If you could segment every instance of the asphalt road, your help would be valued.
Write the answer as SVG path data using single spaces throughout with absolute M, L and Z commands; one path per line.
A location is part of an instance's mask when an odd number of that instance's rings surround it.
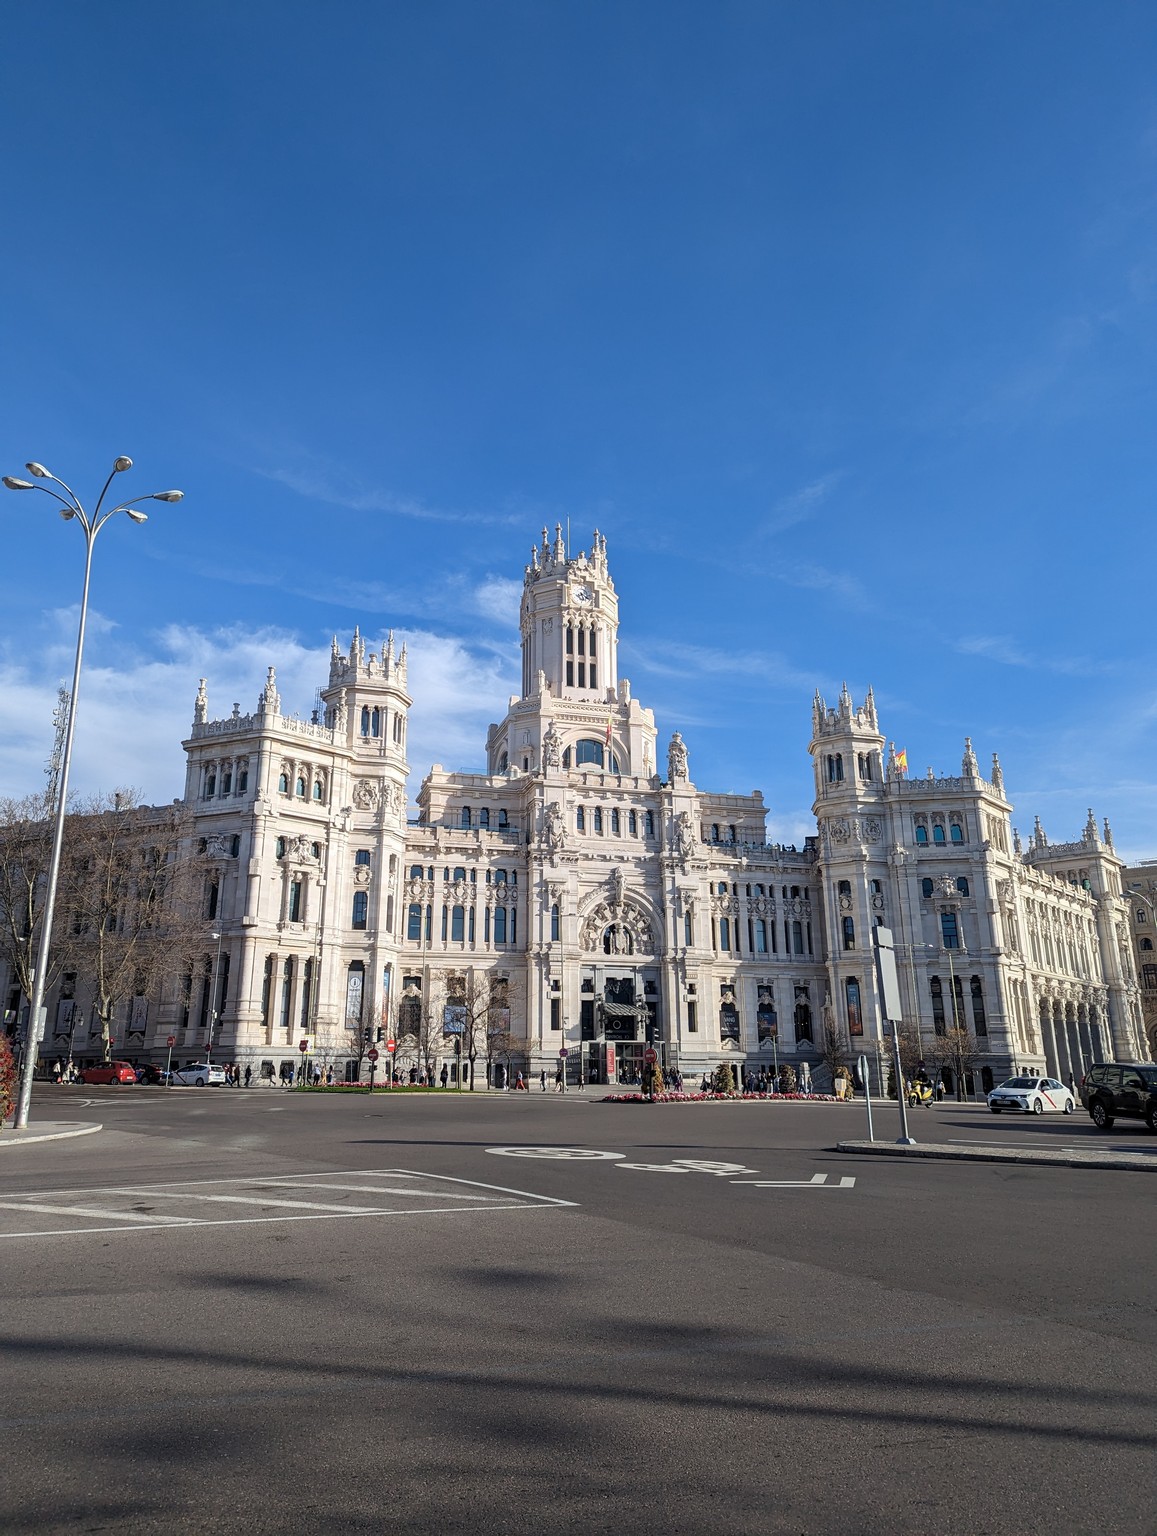
M 0 1152 L 0 1273 L 3 1277 L 2 1531 L 578 1533 L 1004 1533 L 1156 1530 L 1154 1190 L 1148 1174 L 846 1157 L 825 1150 L 863 1129 L 862 1107 L 785 1104 L 610 1106 L 572 1095 L 306 1096 L 271 1090 L 56 1089 L 38 1086 L 33 1115 L 104 1121 L 101 1135 Z M 921 1137 L 1081 1142 L 1093 1132 L 1084 1117 L 997 1121 L 980 1109 L 946 1105 L 913 1113 Z M 1106 1143 L 1144 1149 L 1153 1139 L 1120 1124 Z

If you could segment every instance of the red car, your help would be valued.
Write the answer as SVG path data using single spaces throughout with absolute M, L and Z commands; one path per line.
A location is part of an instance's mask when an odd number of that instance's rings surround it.
M 82 1082 L 89 1085 L 106 1084 L 127 1084 L 136 1082 L 136 1070 L 130 1063 L 122 1061 L 111 1061 L 82 1069 L 81 1076 Z

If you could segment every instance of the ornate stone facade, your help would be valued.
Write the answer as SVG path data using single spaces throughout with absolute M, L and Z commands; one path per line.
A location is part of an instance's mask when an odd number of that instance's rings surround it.
M 807 1060 L 816 1079 L 825 1017 L 858 1055 L 881 1058 L 884 1034 L 874 981 L 872 929 L 885 925 L 895 937 L 905 1013 L 930 1043 L 955 1020 L 978 1037 L 977 1089 L 1019 1067 L 1078 1073 L 1093 1058 L 1141 1055 L 1143 1036 L 1129 915 L 1110 832 L 1090 819 L 1079 841 L 1050 845 L 1039 823 L 1022 851 L 997 760 L 986 780 L 967 740 L 959 775 L 907 778 L 880 730 L 872 694 L 857 708 L 845 688 L 831 708 L 816 694 L 812 714 L 815 834 L 800 849 L 767 842 L 763 796 L 716 795 L 693 784 L 686 744 L 676 730 L 659 776 L 655 719 L 618 675 L 618 604 L 602 536 L 572 559 L 558 530 L 533 547 L 521 596 L 522 689 L 487 735 L 485 773 L 428 772 L 417 793 L 417 819 L 406 820 L 406 654 L 389 641 L 375 654 L 356 631 L 347 654 L 333 642 L 328 683 L 310 720 L 283 715 L 273 667 L 254 713 L 212 720 L 204 681 L 195 701 L 185 793 L 207 853 L 221 864 L 213 915 L 222 955 L 153 1008 L 147 1054 L 161 1059 L 169 1032 L 181 1057 L 202 1051 L 216 1010 L 215 1054 L 277 1071 L 305 1038 L 339 1059 L 365 1030 L 397 1035 L 401 1020 L 432 1019 L 438 1056 L 453 1057 L 441 1025 L 465 978 L 500 987 L 520 1066 L 592 1080 L 632 1072 L 652 1040 L 667 1066 L 693 1076 L 725 1059 L 745 1068 Z

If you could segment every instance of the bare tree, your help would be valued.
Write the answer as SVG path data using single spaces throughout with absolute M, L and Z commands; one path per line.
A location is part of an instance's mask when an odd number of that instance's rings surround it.
M 31 999 L 44 912 L 43 901 L 52 844 L 51 808 L 47 792 L 18 799 L 0 799 L 0 958 L 25 999 Z M 50 987 L 62 970 L 61 952 L 58 945 L 49 957 L 48 983 Z
M 461 1061 L 468 1064 L 469 1090 L 474 1091 L 476 1062 L 481 1052 L 489 1064 L 492 1059 L 491 1036 L 509 1031 L 508 980 L 491 974 L 471 971 L 453 971 L 447 974 L 445 1014 L 446 1033 L 461 1041 Z
M 983 1053 L 977 1037 L 966 1028 L 960 1026 L 947 1030 L 944 1035 L 936 1035 L 928 1045 L 927 1056 L 938 1067 L 949 1067 L 954 1074 L 955 1094 L 958 1101 L 963 1100 L 965 1079 L 974 1069 Z
M 441 996 L 413 986 L 404 989 L 399 1000 L 397 1028 L 397 1056 L 399 1061 L 412 1060 L 417 1069 L 425 1075 L 427 1081 L 432 1081 L 435 1059 L 443 1047 L 444 1004 Z
M 827 1067 L 834 1085 L 838 1071 L 849 1066 L 851 1051 L 850 1043 L 842 1028 L 836 1019 L 834 1011 L 829 1003 L 824 1004 L 822 1016 L 822 1030 L 819 1048 L 822 1062 Z
M 207 866 L 192 844 L 189 818 L 184 806 L 150 807 L 139 805 L 134 791 L 122 791 L 90 801 L 66 825 L 61 883 L 60 962 L 91 990 L 105 1060 L 110 1057 L 116 1009 L 158 995 L 169 979 L 190 972 L 196 956 L 204 951 L 210 925 L 205 916 Z

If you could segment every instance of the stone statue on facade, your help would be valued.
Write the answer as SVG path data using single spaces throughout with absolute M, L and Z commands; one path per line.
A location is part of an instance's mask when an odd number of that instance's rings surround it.
M 692 856 L 694 845 L 694 833 L 691 815 L 684 809 L 678 815 L 676 819 L 675 837 L 678 856 L 685 862 Z
M 555 854 L 561 851 L 565 845 L 566 837 L 565 826 L 561 809 L 557 802 L 552 802 L 546 809 L 544 830 L 547 847 L 550 853 Z
M 688 779 L 688 759 L 687 752 L 680 733 L 676 731 L 670 741 L 668 752 L 668 780 Z
M 558 769 L 561 764 L 561 740 L 552 721 L 544 736 L 542 744 L 542 756 L 544 769 Z

